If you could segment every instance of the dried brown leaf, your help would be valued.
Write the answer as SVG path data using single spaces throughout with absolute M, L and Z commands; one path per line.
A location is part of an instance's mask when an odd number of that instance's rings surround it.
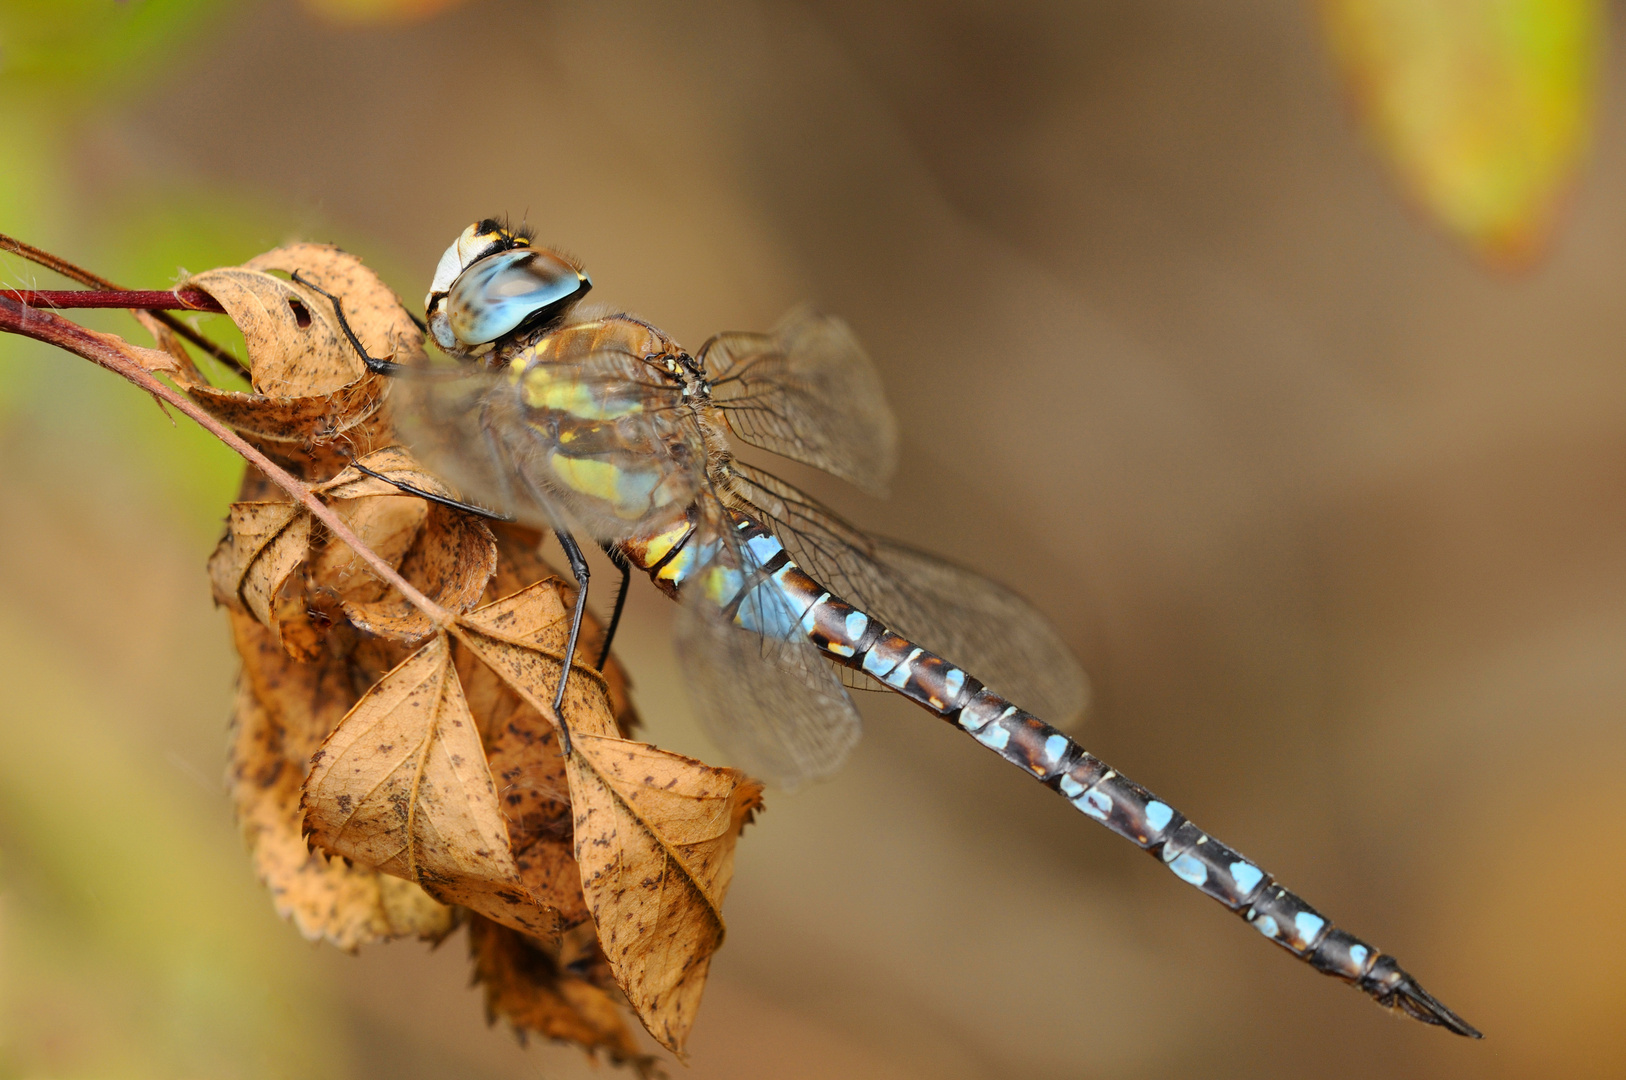
M 194 378 L 181 378 L 189 394 L 218 418 L 251 439 L 303 477 L 328 476 L 340 455 L 328 446 L 342 435 L 349 452 L 365 452 L 394 439 L 387 416 L 381 414 L 389 380 L 368 371 L 340 329 L 330 301 L 306 286 L 281 279 L 266 271 L 295 271 L 343 299 L 346 318 L 372 356 L 384 357 L 421 351 L 424 337 L 390 289 L 355 257 L 326 245 L 297 244 L 271 251 L 240 267 L 205 272 L 183 284 L 216 297 L 245 336 L 253 393 L 215 389 Z
M 610 718 L 605 683 L 589 668 L 573 672 L 565 705 L 574 750 L 564 761 L 573 815 L 573 844 L 585 897 L 615 976 L 645 1025 L 664 1046 L 681 1053 L 702 991 L 710 958 L 722 941 L 721 903 L 732 875 L 733 847 L 740 829 L 760 802 L 761 786 L 734 770 L 718 768 L 619 737 Z M 567 619 L 554 584 L 546 581 L 484 607 L 460 619 L 457 637 L 540 717 L 552 717 L 551 698 L 561 665 Z M 534 772 L 539 762 L 525 758 Z
M 488 588 L 488 601 L 507 596 L 540 581 L 553 579 L 562 605 L 568 609 L 574 604 L 575 591 L 571 584 L 561 579 L 558 572 L 540 556 L 541 536 L 536 531 L 511 523 L 494 523 L 492 528 L 499 545 L 499 559 L 497 572 Z M 616 725 L 623 736 L 630 736 L 642 725 L 631 696 L 631 680 L 613 654 L 607 660 L 601 673 L 607 688 Z M 601 650 L 604 628 L 588 611 L 585 616 L 578 656 L 596 659 Z
M 353 383 L 327 395 L 276 397 L 204 386 L 187 386 L 187 393 L 219 420 L 263 446 L 280 460 L 297 466 L 299 458 L 311 458 L 310 446 L 313 442 L 334 440 L 342 435 L 348 444 L 364 452 L 387 438 L 382 432 L 388 429 L 376 415 L 382 406 L 388 383 L 385 378 L 370 373 Z M 366 434 L 375 428 L 381 433 L 376 436 Z M 299 475 L 310 476 L 310 472 L 300 471 Z
M 653 1036 L 674 1053 L 681 1053 L 698 1008 L 711 957 L 723 941 L 722 901 L 732 877 L 734 846 L 740 831 L 761 804 L 761 785 L 733 769 L 718 768 L 641 743 L 592 735 L 576 735 L 567 762 L 574 811 L 575 851 L 602 947 L 627 998 Z
M 398 567 L 402 576 L 435 602 L 454 613 L 467 611 L 479 602 L 497 563 L 496 541 L 483 522 L 463 512 L 430 503 L 424 524 Z M 357 629 L 410 643 L 420 640 L 435 629 L 431 618 L 404 598 L 391 593 L 376 601 L 345 601 L 344 612 Z
M 368 475 L 352 464 L 330 480 L 313 488 L 345 521 L 363 543 L 392 567 L 399 568 L 427 522 L 429 503 L 415 496 L 403 494 L 398 486 Z M 315 560 L 309 576 L 313 587 L 352 604 L 376 602 L 389 592 L 347 545 L 328 543 Z M 438 479 L 422 471 L 400 447 L 388 447 L 361 458 L 357 464 L 421 489 L 443 495 Z
M 341 298 L 346 321 L 372 357 L 389 359 L 413 354 L 423 349 L 424 335 L 402 304 L 399 296 L 356 256 L 331 245 L 296 242 L 265 253 L 245 263 L 245 269 L 299 273 L 302 278 Z M 323 379 L 339 377 L 333 369 L 320 365 L 304 376 L 291 370 L 280 374 L 289 394 L 306 395 L 328 392 L 354 380 L 365 368 L 347 341 L 341 348 L 352 376 L 330 387 Z M 294 286 L 313 298 L 323 311 L 332 316 L 331 301 L 300 286 Z M 256 383 L 265 393 L 273 392 Z
M 535 710 L 504 689 L 507 700 L 497 707 L 487 745 L 489 765 L 498 786 L 503 811 L 507 819 L 513 854 L 522 878 L 533 895 L 559 913 L 562 929 L 580 925 L 590 918 L 573 849 L 573 824 L 568 780 L 555 729 Z
M 301 770 L 285 753 L 275 721 L 245 680 L 238 688 L 228 771 L 234 803 L 256 874 L 271 893 L 275 910 L 309 940 L 324 940 L 351 951 L 362 945 L 408 936 L 438 941 L 451 931 L 455 922 L 454 910 L 435 901 L 414 884 L 310 851 L 301 833 L 300 802 Z
M 332 500 L 331 507 L 364 544 L 390 566 L 399 568 L 426 524 L 428 507 L 422 499 L 404 495 L 373 495 L 360 498 Z M 373 602 L 386 595 L 389 587 L 372 574 L 364 562 L 345 544 L 328 542 L 312 559 L 307 576 L 311 587 L 349 603 Z
M 268 711 L 278 733 L 285 758 L 295 767 L 296 774 L 302 778 L 314 753 L 359 697 L 351 679 L 350 666 L 344 657 L 328 654 L 313 662 L 301 662 L 288 656 L 266 628 L 244 612 L 228 611 L 235 644 L 244 666 L 242 672 L 257 701 Z
M 330 304 L 312 289 L 245 266 L 209 270 L 190 279 L 187 286 L 203 290 L 220 303 L 243 335 L 250 362 L 251 385 L 256 393 L 272 398 L 305 397 L 331 394 L 367 375 L 366 367 L 343 335 Z
M 331 853 L 417 883 L 442 902 L 460 904 L 514 928 L 543 937 L 557 934 L 557 914 L 537 902 L 526 890 L 510 852 L 509 838 L 476 725 L 463 696 L 445 635 L 437 635 L 367 691 L 314 756 L 305 787 L 305 826 L 312 843 Z
M 276 598 L 291 574 L 305 559 L 309 551 L 311 519 L 306 511 L 291 502 L 233 503 L 228 520 L 228 532 L 209 561 L 209 570 L 215 597 L 220 603 L 247 610 L 276 633 L 277 621 L 274 609 Z
M 395 484 L 406 484 L 432 494 L 454 497 L 439 478 L 424 470 L 405 448 L 391 445 L 361 457 L 330 480 L 315 486 L 313 490 L 328 500 L 351 499 L 374 495 L 400 495 L 402 490 Z M 365 472 L 358 465 L 389 479 L 384 480 Z
M 659 1075 L 657 1059 L 639 1052 L 637 1043 L 611 996 L 603 988 L 561 966 L 557 958 L 523 935 L 475 915 L 469 922 L 469 944 L 475 979 L 483 988 L 488 1022 L 506 1019 L 522 1039 L 529 1033 L 577 1043 L 590 1052 L 603 1049 L 613 1064 L 630 1064 L 642 1078 Z
M 486 524 L 468 514 L 402 494 L 399 487 L 350 467 L 311 490 L 330 501 L 363 542 L 429 597 L 452 612 L 465 612 L 479 602 L 497 566 L 497 544 Z M 325 539 L 309 576 L 312 588 L 336 598 L 351 623 L 361 630 L 412 644 L 420 641 L 435 629 L 430 618 L 405 599 L 385 588 L 346 545 Z M 359 459 L 371 469 L 434 494 L 447 494 L 437 478 L 422 471 L 401 447 L 387 447 Z M 228 581 L 233 564 L 222 554 L 220 576 Z M 235 547 L 223 543 L 222 552 L 231 553 Z
M 467 647 L 530 707 L 553 722 L 552 700 L 563 663 L 563 651 L 567 635 L 566 614 L 554 581 L 542 581 L 469 613 L 458 622 L 457 639 Z M 580 659 L 579 648 L 564 704 L 573 735 L 578 731 L 615 737 L 615 724 L 605 699 L 606 689 L 603 676 Z
M 383 357 L 421 348 L 422 336 L 392 291 L 356 258 L 329 245 L 299 244 L 279 248 L 255 258 L 243 266 L 211 270 L 190 279 L 185 286 L 202 290 L 220 302 L 244 336 L 254 391 L 269 398 L 305 398 L 331 395 L 367 376 L 365 365 L 342 331 L 330 301 L 310 286 L 276 277 L 270 271 L 293 273 L 342 298 L 345 319 L 371 355 Z

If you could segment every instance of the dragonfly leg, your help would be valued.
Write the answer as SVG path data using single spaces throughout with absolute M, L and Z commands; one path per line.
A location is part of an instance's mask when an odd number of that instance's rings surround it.
M 291 275 L 293 280 L 327 298 L 332 304 L 341 329 L 370 372 L 387 376 L 398 376 L 407 371 L 407 366 L 387 359 L 375 358 L 369 355 L 350 326 L 342 308 L 342 303 L 338 297 L 305 278 L 296 270 Z
M 380 473 L 352 459 L 348 464 L 362 473 L 392 485 L 404 493 L 418 497 L 428 501 L 484 519 L 501 522 L 514 522 L 515 518 L 472 504 L 463 502 L 422 489 L 416 486 Z
M 626 557 L 614 545 L 605 544 L 604 550 L 620 573 L 620 582 L 614 606 L 603 637 L 596 666 L 602 672 L 610 654 L 612 643 L 622 616 L 630 582 L 630 569 Z
M 578 543 L 568 531 L 561 528 L 554 531 L 562 547 L 576 583 L 576 596 L 559 680 L 552 706 L 561 731 L 561 751 L 567 757 L 571 752 L 569 731 L 563 715 L 562 708 L 571 667 L 573 663 L 585 610 L 590 573 L 588 564 Z

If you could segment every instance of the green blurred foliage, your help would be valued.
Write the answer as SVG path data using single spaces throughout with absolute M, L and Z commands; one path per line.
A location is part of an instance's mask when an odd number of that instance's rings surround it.
M 208 16 L 235 5 L 204 0 L 151 0 L 134 4 L 103 0 L 35 0 L 0 6 L 0 145 L 7 146 L 8 167 L 0 171 L 0 229 L 124 284 L 154 287 L 173 282 L 179 265 L 201 268 L 241 261 L 265 234 L 276 235 L 288 227 L 271 225 L 272 211 L 217 193 L 165 186 L 162 190 L 131 190 L 111 203 L 89 207 L 73 200 L 67 160 L 81 113 L 113 92 L 137 85 L 205 27 Z M 0 340 L 0 423 L 12 424 L 22 418 L 88 453 L 117 447 L 181 517 L 200 530 L 214 531 L 241 468 L 234 455 L 191 426 L 175 427 L 139 394 L 109 376 L 34 343 L 8 337 Z M 13 287 L 53 283 L 55 277 L 13 256 L 0 257 L 0 276 Z M 100 330 L 144 337 L 128 315 L 104 312 L 85 315 L 81 321 Z
M 123 86 L 138 84 L 145 76 L 144 66 L 165 56 L 205 27 L 205 16 L 237 6 L 230 0 L 9 0 L 0 9 L 0 93 L 30 93 L 58 108 L 71 108 Z
M 0 676 L 9 688 L 6 723 L 0 723 L 0 877 L 5 889 L 0 1017 L 4 1023 L 0 1075 L 168 1077 L 344 1076 L 333 1019 L 315 1008 L 321 1000 L 286 949 L 276 949 L 263 931 L 265 899 L 238 864 L 219 864 L 218 830 L 197 818 L 191 793 L 157 781 L 164 771 L 113 729 L 122 713 L 116 688 L 84 693 L 85 679 L 38 643 L 31 627 L 7 610 L 0 613 Z
M 348 1073 L 330 1001 L 296 959 L 305 950 L 291 930 L 276 923 L 228 825 L 230 809 L 219 786 L 175 785 L 176 769 L 131 735 L 153 724 L 131 701 L 117 661 L 75 649 L 73 620 L 26 604 L 13 587 L 0 608 L 0 902 L 0 1076 L 107 1077 L 338 1077 Z M 204 0 L 10 0 L 0 5 L 0 229 L 131 287 L 164 287 L 181 271 L 237 263 L 291 234 L 292 217 L 263 201 L 169 177 L 134 182 L 111 199 L 84 200 L 76 190 L 69 159 L 89 117 L 116 95 L 135 94 L 232 3 Z M 98 517 L 96 500 L 110 492 L 168 528 L 174 590 L 204 594 L 202 563 L 241 475 L 241 461 L 186 419 L 173 420 L 128 384 L 74 357 L 30 341 L 0 336 L 0 438 L 8 535 L 20 536 L 29 498 L 56 499 L 93 528 L 127 529 L 127 516 Z M 78 566 L 12 542 L 3 571 L 8 582 L 31 578 L 91 589 L 101 573 L 165 575 L 164 563 L 128 534 L 96 540 L 124 550 L 125 565 Z M 185 669 L 215 696 L 225 691 L 224 626 L 202 627 L 222 637 L 217 652 L 178 661 L 170 691 L 184 697 Z M 70 286 L 9 254 L 0 260 L 6 286 Z M 135 641 L 144 633 L 147 613 L 108 606 L 104 625 L 114 640 Z M 125 312 L 76 314 L 83 323 L 145 343 L 145 334 Z M 224 738 L 215 718 L 206 743 Z
M 1352 89 L 1370 137 L 1424 211 L 1493 265 L 1525 265 L 1541 257 L 1589 147 L 1607 15 L 1601 0 L 1323 0 L 1329 44 Z
M 342 25 L 383 24 L 408 22 L 426 18 L 463 4 L 467 0 L 302 0 L 304 7 L 314 15 L 332 23 Z

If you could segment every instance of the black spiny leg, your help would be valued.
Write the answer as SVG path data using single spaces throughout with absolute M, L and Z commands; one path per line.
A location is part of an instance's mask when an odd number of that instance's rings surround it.
M 348 464 L 364 474 L 390 484 L 406 494 L 481 518 L 494 521 L 509 523 L 515 522 L 515 518 L 470 503 L 466 503 L 419 488 L 414 485 L 398 480 L 369 468 L 352 458 Z
M 569 732 L 562 710 L 569 675 L 574 658 L 585 610 L 590 572 L 585 556 L 574 537 L 565 529 L 556 529 L 555 533 L 564 551 L 576 583 L 577 592 L 558 685 L 553 704 L 561 735 L 561 752 L 566 756 L 572 753 Z
M 617 547 L 607 544 L 603 548 L 613 564 L 620 573 L 620 582 L 614 607 L 605 631 L 598 657 L 597 667 L 602 672 L 610 654 L 612 642 L 622 616 L 630 582 L 630 569 L 626 558 Z
M 342 310 L 342 303 L 338 297 L 310 281 L 301 277 L 299 271 L 294 271 L 291 276 L 294 281 L 309 288 L 330 300 L 340 325 L 341 329 L 369 371 L 386 376 L 399 376 L 408 370 L 407 366 L 390 360 L 370 357 L 351 328 Z

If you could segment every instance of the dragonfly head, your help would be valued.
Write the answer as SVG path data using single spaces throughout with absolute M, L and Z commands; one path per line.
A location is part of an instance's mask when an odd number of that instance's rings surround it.
M 462 359 L 486 353 L 497 341 L 518 331 L 530 330 L 556 321 L 591 288 L 591 281 L 579 266 L 558 253 L 532 246 L 530 232 L 487 219 L 468 227 L 445 252 L 437 267 L 425 305 L 430 332 L 443 350 Z

